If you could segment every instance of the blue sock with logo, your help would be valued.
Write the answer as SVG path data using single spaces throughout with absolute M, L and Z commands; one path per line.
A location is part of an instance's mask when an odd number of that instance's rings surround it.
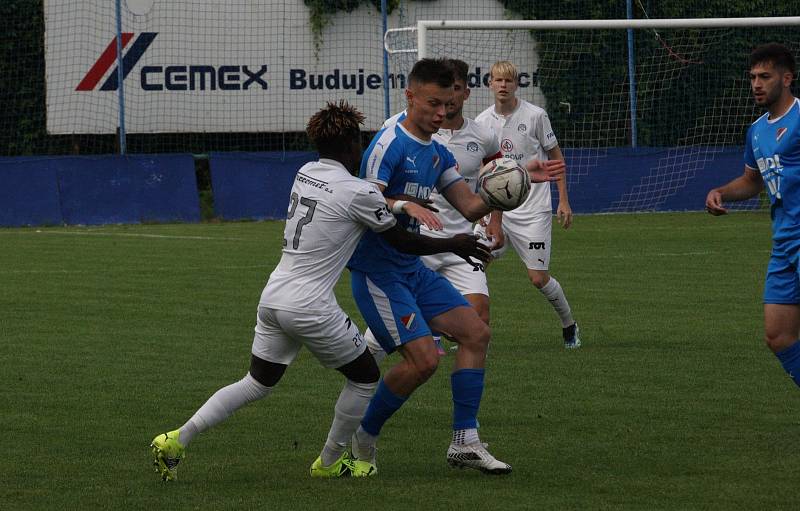
M 376 391 L 369 404 L 366 412 L 361 422 L 361 427 L 368 433 L 374 436 L 378 436 L 384 424 L 403 404 L 409 398 L 396 395 L 387 387 L 383 379 L 379 383 Z
M 453 404 L 453 430 L 470 429 L 478 428 L 477 416 L 484 386 L 484 369 L 461 369 L 451 373 L 451 385 Z
M 787 374 L 792 378 L 796 385 L 800 386 L 800 341 L 797 341 L 789 347 L 779 352 L 775 353 L 776 357 L 778 358 Z

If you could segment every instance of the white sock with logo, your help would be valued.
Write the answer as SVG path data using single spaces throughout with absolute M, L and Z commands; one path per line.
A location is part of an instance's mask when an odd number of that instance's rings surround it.
M 572 315 L 570 306 L 559 283 L 554 277 L 550 276 L 548 283 L 540 289 L 541 293 L 546 297 L 560 318 L 563 328 L 569 327 L 575 322 Z

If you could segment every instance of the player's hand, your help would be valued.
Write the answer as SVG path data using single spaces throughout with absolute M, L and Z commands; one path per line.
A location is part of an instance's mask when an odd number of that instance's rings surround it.
M 421 199 L 414 196 L 409 195 L 405 194 L 399 194 L 397 195 L 390 196 L 386 198 L 397 200 L 403 200 L 408 202 L 412 202 L 421 206 L 431 211 L 435 212 L 439 212 L 439 210 L 433 206 L 433 199 Z
M 464 259 L 474 268 L 483 269 L 484 266 L 475 262 L 470 258 L 474 258 L 485 264 L 491 259 L 491 254 L 487 246 L 480 242 L 477 236 L 469 234 L 459 234 L 449 239 L 452 247 L 451 251 Z
M 502 226 L 493 223 L 489 223 L 484 228 L 486 236 L 492 243 L 491 248 L 492 250 L 496 250 L 502 248 L 505 243 L 505 238 Z
M 436 231 L 441 230 L 443 226 L 442 222 L 434 212 L 427 208 L 414 202 L 409 201 L 404 207 L 405 213 L 417 220 L 420 224 L 425 225 L 428 229 Z
M 560 201 L 557 210 L 557 217 L 558 221 L 564 229 L 568 229 L 572 224 L 573 217 L 573 213 L 569 204 L 567 201 Z
M 543 182 L 558 181 L 564 173 L 566 169 L 565 161 L 561 160 L 531 160 L 526 166 L 527 169 L 532 182 Z
M 707 212 L 714 216 L 718 216 L 726 214 L 728 211 L 723 206 L 722 194 L 716 189 L 712 189 L 707 195 L 705 204 Z

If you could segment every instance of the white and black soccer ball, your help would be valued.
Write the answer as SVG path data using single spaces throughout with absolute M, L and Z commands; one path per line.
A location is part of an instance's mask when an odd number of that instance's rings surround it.
M 509 158 L 498 158 L 488 163 L 482 168 L 478 182 L 478 193 L 484 202 L 491 208 L 506 211 L 514 210 L 526 200 L 530 190 L 531 182 L 527 171 L 514 160 Z

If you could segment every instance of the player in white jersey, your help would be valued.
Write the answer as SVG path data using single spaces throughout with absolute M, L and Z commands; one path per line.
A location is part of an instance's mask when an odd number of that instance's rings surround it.
M 561 320 L 565 348 L 578 348 L 581 344 L 578 326 L 573 317 L 571 309 L 559 282 L 548 272 L 551 246 L 552 215 L 551 190 L 549 183 L 532 183 L 530 194 L 525 203 L 515 210 L 503 213 L 493 212 L 485 231 L 487 236 L 506 240 L 504 247 L 492 254 L 498 257 L 511 245 L 525 264 L 530 281 L 548 300 Z M 476 117 L 477 122 L 494 130 L 498 136 L 503 157 L 514 159 L 524 166 L 529 166 L 532 161 L 547 159 L 554 160 L 564 160 L 547 114 L 543 109 L 515 96 L 518 85 L 518 75 L 516 67 L 509 61 L 498 61 L 492 67 L 490 73 L 490 87 L 494 93 L 495 103 Z M 565 175 L 557 183 L 559 198 L 557 217 L 564 228 L 569 228 L 572 222 L 572 211 L 569 205 Z
M 448 250 L 484 261 L 490 256 L 472 235 L 435 240 L 409 232 L 399 226 L 380 191 L 375 185 L 356 177 L 361 159 L 360 128 L 364 115 L 343 101 L 338 104 L 331 104 L 310 118 L 307 131 L 319 152 L 319 161 L 306 164 L 298 171 L 292 188 L 284 235 L 282 257 L 263 290 L 259 303 L 249 372 L 242 380 L 218 390 L 181 428 L 157 436 L 151 444 L 156 469 L 165 481 L 176 478 L 176 467 L 193 437 L 221 422 L 242 406 L 268 395 L 304 345 L 325 367 L 338 369 L 347 379 L 346 386 L 352 394 L 370 397 L 378 383 L 379 370 L 357 327 L 340 308 L 334 294 L 334 287 L 363 234 L 368 230 L 378 233 L 392 246 L 407 253 L 422 255 Z M 343 448 L 357 428 L 365 407 L 364 399 L 340 399 L 336 404 L 333 425 L 320 457 L 311 466 L 311 476 L 336 477 L 344 475 L 369 475 L 368 470 L 362 470 Z

